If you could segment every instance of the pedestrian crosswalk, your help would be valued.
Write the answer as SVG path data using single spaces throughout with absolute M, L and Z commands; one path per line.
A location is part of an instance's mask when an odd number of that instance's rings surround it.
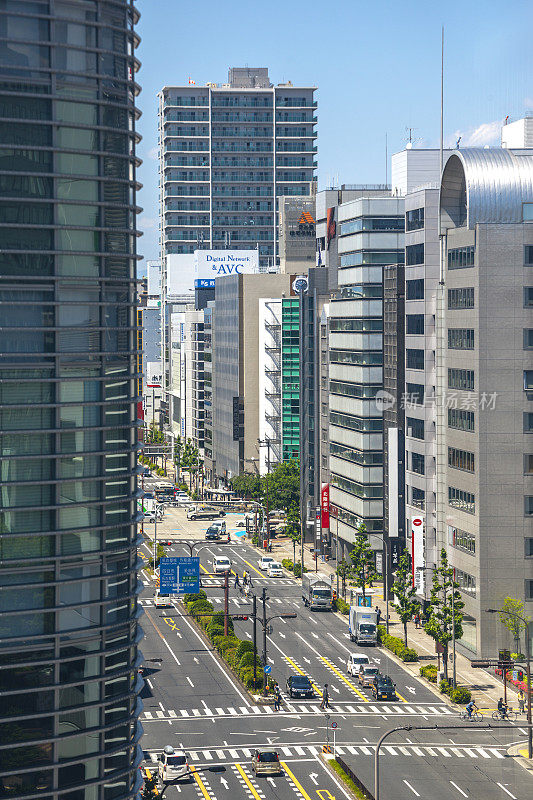
M 448 759 L 452 758 L 476 760 L 483 761 L 489 759 L 501 760 L 507 757 L 505 747 L 453 745 L 396 744 L 380 746 L 380 757 L 404 757 L 441 758 Z M 216 763 L 225 762 L 237 762 L 250 760 L 252 756 L 252 749 L 244 747 L 224 747 L 217 749 L 207 749 L 187 750 L 189 762 L 196 764 L 207 764 L 212 766 Z M 311 758 L 316 757 L 323 747 L 319 744 L 305 745 L 274 745 L 281 758 Z M 336 753 L 343 756 L 373 757 L 375 752 L 375 746 L 371 744 L 360 744 L 348 745 L 344 744 L 336 746 Z M 156 763 L 161 751 L 153 750 L 144 751 L 145 760 Z
M 141 716 L 142 722 L 162 720 L 172 720 L 203 717 L 235 717 L 259 715 L 263 716 L 284 714 L 286 715 L 324 713 L 320 708 L 319 704 L 311 701 L 307 703 L 286 702 L 280 712 L 275 712 L 271 705 L 262 705 L 226 707 L 208 707 L 206 703 L 203 707 L 190 709 L 142 711 Z M 373 704 L 369 702 L 365 704 L 330 703 L 328 711 L 344 715 L 373 714 L 383 716 L 425 716 L 432 717 L 437 716 L 452 715 L 453 711 L 443 704 L 428 705 L 397 703 L 384 704 L 380 703 Z

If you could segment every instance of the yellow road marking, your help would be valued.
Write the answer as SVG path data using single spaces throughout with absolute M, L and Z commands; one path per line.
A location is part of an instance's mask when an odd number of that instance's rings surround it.
M 249 562 L 245 559 L 241 557 L 244 562 L 245 563 L 259 575 L 259 577 L 263 578 L 266 576 L 256 568 Z
M 169 625 L 173 631 L 175 630 L 179 630 L 178 626 L 175 623 L 172 619 L 167 617 L 163 617 L 165 623 Z
M 319 656 L 322 661 L 355 693 L 365 702 L 369 702 L 369 700 L 356 688 L 354 684 L 345 677 L 326 657 Z
M 296 663 L 289 657 L 283 654 L 283 657 L 297 672 L 303 676 L 308 677 L 306 673 L 296 665 Z M 320 697 L 322 693 L 320 689 L 311 681 L 312 688 Z
M 234 765 L 241 775 L 247 786 L 250 791 L 255 799 L 256 800 L 261 800 L 261 799 L 257 791 L 242 768 L 241 764 L 237 763 Z
M 190 766 L 189 768 L 193 775 L 193 777 L 196 781 L 205 799 L 206 800 L 212 800 L 203 782 L 194 766 Z
M 297 779 L 293 773 L 289 768 L 285 762 L 281 762 L 281 765 L 300 792 L 305 800 L 311 800 L 309 795 Z
M 320 800 L 336 800 L 335 796 L 330 793 L 329 790 L 325 789 L 317 789 L 316 791 L 317 795 L 322 799 Z

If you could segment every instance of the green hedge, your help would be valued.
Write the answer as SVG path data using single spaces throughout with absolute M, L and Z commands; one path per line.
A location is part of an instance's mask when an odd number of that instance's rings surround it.
M 199 599 L 207 599 L 207 595 L 204 590 L 200 590 L 197 594 L 188 593 L 183 596 L 183 602 L 186 604 L 193 602 Z
M 450 697 L 453 702 L 459 704 L 467 704 L 471 699 L 471 693 L 465 686 L 457 686 L 455 690 L 452 687 L 451 681 L 442 680 L 439 685 L 439 688 L 442 693 Z
M 385 647 L 395 654 L 405 662 L 414 662 L 418 661 L 418 654 L 416 650 L 405 646 L 403 639 L 387 634 L 385 626 L 380 625 L 378 628 L 378 641 Z
M 328 766 L 332 768 L 339 777 L 355 796 L 359 800 L 368 800 L 368 795 L 366 794 L 358 787 L 335 759 L 331 759 L 327 761 Z
M 435 683 L 437 682 L 437 672 L 438 674 L 437 667 L 432 664 L 430 665 L 421 666 L 419 671 L 421 676 L 425 678 L 429 681 Z
M 285 558 L 286 559 L 282 559 L 282 565 L 287 571 L 291 571 L 291 573 L 294 569 L 294 563 L 291 559 Z
M 348 603 L 345 602 L 342 598 L 338 597 L 337 596 L 336 603 L 336 610 L 341 613 L 348 616 L 350 607 Z

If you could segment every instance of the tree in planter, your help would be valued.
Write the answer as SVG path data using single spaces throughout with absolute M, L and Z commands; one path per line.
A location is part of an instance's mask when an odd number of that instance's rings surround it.
M 189 474 L 189 490 L 192 494 L 192 488 L 193 472 L 197 469 L 198 463 L 198 451 L 195 447 L 191 439 L 190 438 L 186 440 L 183 451 L 182 461 L 182 465 L 184 469 L 188 470 Z
M 453 568 L 449 566 L 446 550 L 442 548 L 440 555 L 440 561 L 433 573 L 429 607 L 429 618 L 424 627 L 425 632 L 443 647 L 444 678 L 448 682 L 448 656 L 449 644 L 453 637 L 452 632 L 455 628 L 455 640 L 461 639 L 463 633 L 462 622 L 463 617 L 462 610 L 464 603 L 458 590 L 458 585 L 453 579 Z M 453 590 L 455 619 L 453 620 L 451 596 Z
M 374 553 L 369 543 L 366 533 L 366 524 L 360 523 L 354 546 L 350 553 L 350 558 L 352 562 L 353 572 L 353 578 L 356 584 L 362 591 L 364 604 L 366 599 L 365 591 L 367 587 L 372 587 L 374 581 L 377 577 L 374 560 Z
M 515 652 L 520 653 L 520 636 L 526 625 L 515 616 L 511 616 L 506 612 L 510 612 L 526 619 L 528 619 L 524 614 L 524 603 L 520 600 L 507 596 L 502 603 L 503 612 L 499 614 L 500 621 L 509 631 L 513 637 L 515 645 Z
M 341 579 L 342 585 L 342 593 L 344 601 L 346 600 L 346 582 L 347 578 L 352 574 L 352 566 L 343 558 L 339 563 L 337 567 L 336 574 L 338 574 Z
M 398 614 L 403 625 L 404 631 L 404 642 L 407 647 L 407 624 L 419 609 L 420 605 L 416 597 L 416 590 L 412 582 L 412 574 L 409 565 L 409 560 L 407 550 L 405 550 L 400 558 L 395 580 L 392 586 L 392 591 L 396 598 L 392 605 Z
M 178 435 L 175 440 L 174 445 L 174 458 L 176 466 L 176 484 L 180 485 L 181 469 L 183 452 L 184 446 L 182 438 Z
M 159 796 L 160 796 L 157 787 L 157 780 L 155 776 L 148 777 L 145 773 L 144 779 L 144 783 L 141 792 L 141 800 L 158 800 Z

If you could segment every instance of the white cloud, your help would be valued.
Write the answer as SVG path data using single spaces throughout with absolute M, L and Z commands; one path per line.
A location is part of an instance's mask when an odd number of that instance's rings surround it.
M 157 161 L 159 157 L 159 151 L 158 146 L 154 146 L 154 147 L 150 149 L 147 153 L 147 157 L 148 159 Z
M 158 218 L 153 217 L 149 217 L 145 215 L 141 215 L 138 219 L 138 228 L 143 231 L 153 229 L 157 229 L 159 221 Z
M 447 147 L 455 147 L 457 141 L 461 136 L 460 147 L 482 147 L 485 145 L 495 145 L 500 143 L 502 120 L 496 120 L 488 123 L 483 123 L 477 127 L 464 130 L 456 130 L 451 138 L 449 138 L 446 144 Z

